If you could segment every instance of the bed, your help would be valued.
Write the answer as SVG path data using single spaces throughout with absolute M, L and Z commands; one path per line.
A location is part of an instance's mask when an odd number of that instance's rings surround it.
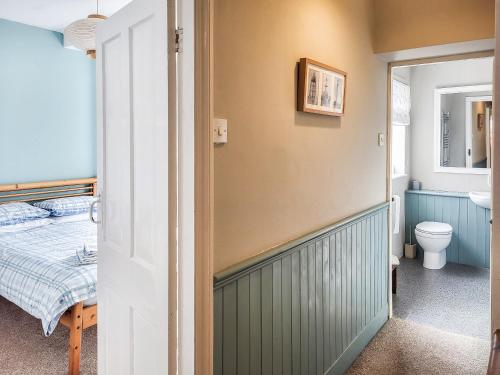
M 88 219 L 81 217 L 75 221 L 66 221 L 48 217 L 40 226 L 24 230 L 0 234 L 0 295 L 42 321 L 43 334 L 49 337 L 59 322 L 69 329 L 69 340 L 68 351 L 69 358 L 68 371 L 70 375 L 80 374 L 80 359 L 82 335 L 83 330 L 97 324 L 97 263 L 81 264 L 75 251 L 84 244 L 96 246 L 97 226 Z M 92 195 L 96 194 L 96 178 L 19 184 L 0 185 L 0 204 L 10 202 L 30 202 L 54 198 Z

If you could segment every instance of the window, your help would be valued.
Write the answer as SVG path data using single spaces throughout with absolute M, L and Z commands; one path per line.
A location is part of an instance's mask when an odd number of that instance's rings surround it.
M 406 132 L 410 122 L 410 109 L 411 105 L 410 96 L 410 90 L 409 86 L 394 79 L 392 82 L 392 177 L 406 175 Z

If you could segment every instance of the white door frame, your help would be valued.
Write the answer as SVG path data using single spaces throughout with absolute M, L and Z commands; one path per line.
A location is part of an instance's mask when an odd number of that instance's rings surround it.
M 178 210 L 177 282 L 178 286 L 178 374 L 187 375 L 195 373 L 195 234 L 195 130 L 194 122 L 195 106 L 195 68 L 194 63 L 195 47 L 194 43 L 195 15 L 194 0 L 177 2 L 177 27 L 182 27 L 182 39 L 181 52 L 177 54 L 177 111 L 178 172 L 177 176 Z
M 476 102 L 485 101 L 492 101 L 492 95 L 487 96 L 481 96 L 465 97 L 465 114 L 466 118 L 465 125 L 466 143 L 465 147 L 466 163 L 466 168 L 473 168 L 472 161 L 472 103 Z
M 491 160 L 492 156 L 491 149 L 491 131 L 493 126 L 492 115 L 492 107 L 486 107 L 485 125 L 486 131 L 486 138 L 489 142 L 486 142 L 487 164 L 487 168 L 491 168 Z M 488 178 L 488 183 L 491 184 L 491 175 L 489 175 Z
M 471 159 L 468 156 L 468 148 L 471 147 L 471 135 L 470 131 L 467 131 L 467 121 L 470 120 L 470 112 L 466 113 L 466 120 L 465 124 L 466 138 L 465 150 L 466 158 L 466 167 L 442 167 L 440 162 L 441 158 L 441 106 L 441 94 L 468 93 L 488 91 L 492 91 L 492 84 L 486 84 L 484 85 L 474 85 L 438 88 L 434 89 L 434 168 L 434 172 L 470 174 L 489 174 L 489 171 L 484 168 L 472 168 L 472 163 L 468 164 Z M 466 110 L 470 109 L 466 104 Z
M 470 107 L 466 105 L 465 124 L 465 146 L 466 164 L 465 168 L 457 167 L 442 167 L 440 162 L 441 158 L 441 94 L 462 94 L 493 90 L 493 85 L 489 84 L 485 85 L 476 85 L 449 87 L 438 88 L 434 90 L 434 172 L 451 173 L 476 174 L 489 174 L 489 171 L 484 168 L 472 168 L 471 160 L 468 156 L 467 149 L 470 148 L 472 143 L 470 130 L 469 132 L 466 127 L 471 125 L 466 122 L 470 120 Z

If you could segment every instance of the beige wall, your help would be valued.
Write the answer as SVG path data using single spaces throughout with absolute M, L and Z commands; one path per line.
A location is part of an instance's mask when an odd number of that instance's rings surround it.
M 495 22 L 494 18 L 495 0 L 375 0 L 375 51 L 378 53 L 466 41 L 494 38 L 494 32 Z
M 216 0 L 215 5 L 214 41 L 215 45 L 215 116 L 228 119 L 229 142 L 215 149 L 215 245 L 214 268 L 217 272 L 277 245 L 384 201 L 386 193 L 386 149 L 377 145 L 377 133 L 386 131 L 386 64 L 378 60 L 372 51 L 373 8 L 371 0 L 311 0 L 306 2 L 298 0 Z M 340 118 L 296 112 L 296 64 L 301 57 L 309 57 L 348 72 L 345 116 Z

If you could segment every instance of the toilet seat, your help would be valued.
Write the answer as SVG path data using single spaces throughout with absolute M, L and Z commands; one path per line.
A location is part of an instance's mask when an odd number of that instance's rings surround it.
M 415 228 L 415 232 L 425 237 L 432 238 L 438 238 L 444 236 L 448 236 L 452 233 L 453 229 L 449 224 L 437 222 L 420 222 Z

